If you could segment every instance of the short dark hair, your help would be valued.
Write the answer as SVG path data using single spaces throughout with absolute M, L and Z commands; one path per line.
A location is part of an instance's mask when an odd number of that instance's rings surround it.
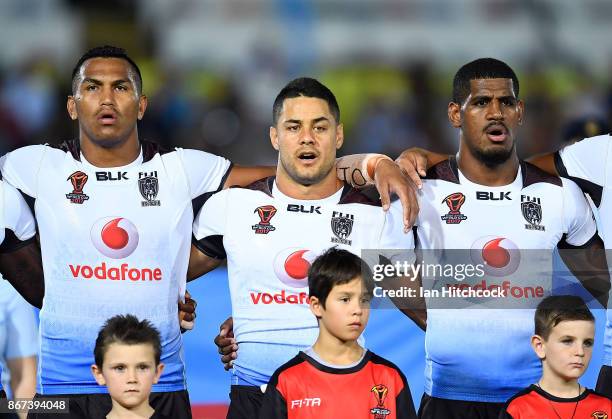
M 509 65 L 499 60 L 492 58 L 480 58 L 464 65 L 458 70 L 454 77 L 453 84 L 453 103 L 462 104 L 470 94 L 470 81 L 478 79 L 487 79 L 498 78 L 511 79 L 513 84 L 514 94 L 518 99 L 519 93 L 519 82 L 517 76 Z
M 326 101 L 332 114 L 338 123 L 340 120 L 340 110 L 336 99 L 331 90 L 317 80 L 312 78 L 302 77 L 290 81 L 279 93 L 275 99 L 273 106 L 273 125 L 276 125 L 282 111 L 283 104 L 286 99 L 294 98 L 302 96 L 307 97 L 318 98 Z
M 139 94 L 142 93 L 142 77 L 138 66 L 127 54 L 126 50 L 122 48 L 108 45 L 95 47 L 89 50 L 83 55 L 79 59 L 72 72 L 72 93 L 75 94 L 77 89 L 78 77 L 81 68 L 85 61 L 94 58 L 119 58 L 128 62 L 136 74 L 136 87 Z
M 356 278 L 361 278 L 369 294 L 372 294 L 374 286 L 370 269 L 366 263 L 359 257 L 348 251 L 334 247 L 329 249 L 315 259 L 310 268 L 308 274 L 309 297 L 317 297 L 323 308 L 325 308 L 325 302 L 329 294 L 334 286 L 344 284 L 349 282 Z
M 95 363 L 100 368 L 102 367 L 105 355 L 110 345 L 116 343 L 131 345 L 144 344 L 149 344 L 153 347 L 156 366 L 159 365 L 161 358 L 161 341 L 159 331 L 147 320 L 140 321 L 136 316 L 129 315 L 117 315 L 107 320 L 101 329 L 95 342 L 94 355 Z
M 580 297 L 571 295 L 561 295 L 557 296 L 550 296 L 542 300 L 538 305 L 536 310 L 534 319 L 535 325 L 535 334 L 540 336 L 547 341 L 553 328 L 563 321 L 582 320 L 594 322 L 595 320 L 593 315 L 585 303 Z

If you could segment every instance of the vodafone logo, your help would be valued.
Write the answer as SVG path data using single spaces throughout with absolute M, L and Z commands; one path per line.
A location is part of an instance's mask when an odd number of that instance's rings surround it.
M 472 260 L 477 264 L 484 264 L 484 270 L 487 274 L 498 277 L 507 276 L 515 272 L 520 264 L 521 256 L 517 245 L 507 238 L 496 236 L 487 236 L 477 239 L 473 244 L 470 251 Z
M 126 218 L 118 217 L 105 217 L 96 221 L 93 226 L 90 233 L 92 242 L 98 251 L 109 258 L 118 259 L 122 259 L 128 257 L 134 252 L 138 245 L 139 239 L 139 235 L 135 225 Z
M 278 253 L 274 260 L 274 271 L 279 280 L 290 287 L 299 288 L 308 287 L 308 271 L 312 263 L 318 255 L 315 251 L 297 248 L 287 248 Z

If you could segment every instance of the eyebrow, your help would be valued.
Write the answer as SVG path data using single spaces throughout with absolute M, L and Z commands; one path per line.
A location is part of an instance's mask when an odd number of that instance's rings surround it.
M 88 77 L 84 78 L 82 83 L 89 83 L 97 85 L 101 85 L 104 83 L 103 82 L 97 79 Z M 114 81 L 111 84 L 114 86 L 127 83 L 128 84 L 132 84 L 130 79 L 119 79 Z
M 477 101 L 481 99 L 492 99 L 494 95 L 490 94 L 491 95 L 484 94 L 480 94 L 482 95 L 475 96 L 471 98 L 470 102 L 472 102 Z M 500 99 L 507 99 L 516 100 L 518 99 L 514 96 L 510 95 L 504 95 L 506 96 L 501 96 L 497 98 Z
M 326 121 L 328 122 L 330 120 L 326 117 L 318 117 L 320 118 L 315 118 L 313 121 L 315 124 L 319 122 Z M 296 124 L 302 123 L 302 120 L 293 119 L 289 119 L 284 122 L 286 123 L 298 123 Z

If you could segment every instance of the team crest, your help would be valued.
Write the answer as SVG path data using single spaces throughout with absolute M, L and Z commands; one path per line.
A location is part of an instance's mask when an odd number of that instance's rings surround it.
M 542 210 L 540 198 L 532 198 L 525 195 L 521 195 L 521 207 L 522 215 L 529 224 L 525 224 L 525 228 L 529 230 L 545 231 L 545 227 L 541 225 L 542 219 Z
M 261 206 L 255 209 L 254 213 L 257 213 L 260 219 L 260 222 L 252 226 L 252 229 L 255 230 L 255 234 L 267 234 L 272 231 L 276 230 L 276 228 L 270 224 L 270 221 L 276 213 L 277 209 L 271 205 L 267 205 L 265 206 Z
M 70 181 L 73 189 L 71 193 L 66 194 L 66 198 L 70 200 L 71 203 L 76 204 L 82 204 L 90 197 L 83 192 L 84 187 L 88 179 L 88 175 L 80 171 L 76 171 L 69 176 L 67 180 Z
M 377 404 L 376 406 L 370 409 L 370 413 L 373 415 L 374 419 L 384 419 L 391 413 L 390 410 L 385 407 L 385 400 L 387 396 L 388 392 L 388 388 L 381 384 L 379 384 L 372 387 L 371 392 L 373 393 L 376 400 Z
M 596 419 L 608 419 L 608 417 L 607 413 L 600 411 L 596 411 L 591 414 L 591 418 Z
M 150 173 L 140 172 L 139 177 L 138 183 L 140 194 L 146 200 L 141 202 L 142 207 L 157 206 L 161 205 L 161 201 L 156 199 L 159 191 L 159 183 L 157 175 L 157 170 Z
M 347 240 L 352 231 L 354 220 L 354 215 L 350 214 L 345 215 L 339 212 L 334 211 L 332 215 L 331 224 L 332 231 L 336 237 L 332 237 L 331 240 L 334 243 L 344 244 L 349 246 L 352 244 L 352 240 Z
M 441 217 L 442 220 L 446 222 L 446 224 L 458 224 L 462 221 L 466 220 L 468 217 L 460 212 L 460 207 L 464 204 L 465 200 L 465 194 L 458 192 L 449 195 L 443 199 L 442 203 L 446 203 L 449 209 L 449 212 Z

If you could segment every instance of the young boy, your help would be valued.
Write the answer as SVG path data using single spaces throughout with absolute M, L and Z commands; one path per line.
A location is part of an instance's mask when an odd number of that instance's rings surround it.
M 280 418 L 345 418 L 392 419 L 417 418 L 406 378 L 395 365 L 360 346 L 357 341 L 367 324 L 373 285 L 368 268 L 360 258 L 347 251 L 332 248 L 317 258 L 310 268 L 308 275 L 310 310 L 318 318 L 319 334 L 314 345 L 277 369 L 267 387 L 259 417 L 263 419 Z
M 542 377 L 537 383 L 518 393 L 507 402 L 499 418 L 591 418 L 600 419 L 612 417 L 612 400 L 581 386 L 577 381 L 587 369 L 592 356 L 595 323 L 593 315 L 580 297 L 567 295 L 547 297 L 538 305 L 535 316 L 535 333 L 531 340 L 532 347 L 542 362 Z
M 153 383 L 157 383 L 165 365 L 160 362 L 161 351 L 160 334 L 147 320 L 140 321 L 133 315 L 120 315 L 109 318 L 100 331 L 97 338 L 94 351 L 95 364 L 90 367 L 98 385 L 106 385 L 112 401 L 112 410 L 107 414 L 106 419 L 141 418 L 162 419 L 171 417 L 156 413 L 149 403 L 149 397 Z

